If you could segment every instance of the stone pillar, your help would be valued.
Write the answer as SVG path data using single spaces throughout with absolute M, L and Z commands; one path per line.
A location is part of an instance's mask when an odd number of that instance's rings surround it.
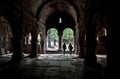
M 76 37 L 78 36 L 76 35 L 74 35 L 74 44 L 74 50 L 73 50 L 75 54 L 78 54 L 78 43 L 77 38 L 75 38 Z
M 13 47 L 12 51 L 13 50 L 12 58 L 11 59 L 11 63 L 20 63 L 20 62 L 23 58 L 23 54 L 22 43 L 23 45 L 22 41 L 23 43 L 22 38 L 22 28 L 19 22 L 17 17 L 16 16 L 14 12 L 15 12 L 14 3 L 14 1 L 12 0 L 13 1 L 9 1 L 8 4 L 5 4 L 6 8 L 5 12 L 4 13 L 3 12 L 4 16 L 9 23 L 12 31 L 13 36 L 12 41 Z
M 93 20 L 94 22 L 94 15 L 95 11 L 94 8 L 94 4 L 93 3 L 95 2 L 91 1 L 88 0 L 87 9 L 86 14 L 86 18 L 85 16 L 86 20 L 85 19 L 86 27 L 86 52 L 85 65 L 90 66 L 96 66 L 97 58 L 96 60 L 95 49 L 97 44 L 96 37 L 96 25 L 95 27 Z
M 41 50 L 43 53 L 44 49 L 44 42 L 45 41 L 41 40 Z
M 61 36 L 59 36 L 59 50 L 61 50 Z
M 79 49 L 80 49 L 79 56 L 78 57 L 82 57 L 83 58 L 85 57 L 85 54 L 86 54 L 86 34 L 85 34 L 86 28 L 85 25 L 86 23 L 85 23 L 85 19 L 84 19 L 85 17 L 84 15 L 81 17 L 82 18 L 79 25 Z M 83 16 L 84 16 L 84 17 Z
M 42 35 L 44 34 L 40 34 L 41 39 L 40 43 L 41 47 L 41 49 L 40 53 L 44 53 L 44 51 L 45 43 L 44 45 L 45 37 Z
M 108 3 L 107 2 L 106 0 L 106 5 L 107 3 L 106 8 L 106 10 L 107 14 L 106 12 L 107 26 L 108 26 L 107 29 L 106 45 L 105 47 L 107 50 L 107 65 L 105 73 L 106 73 L 106 79 L 113 79 L 114 77 L 118 77 L 119 75 L 118 76 L 117 71 L 119 71 L 118 67 L 119 69 L 118 62 L 115 62 L 119 60 L 119 55 L 120 49 L 119 44 L 120 46 L 120 38 L 118 34 L 120 34 L 120 32 L 119 27 L 115 27 L 118 23 L 118 25 L 120 24 L 115 21 L 115 17 L 114 16 L 118 17 L 116 16 L 118 15 L 114 15 L 114 12 L 117 10 L 111 6 L 112 4 L 112 2 Z
M 61 45 L 63 44 L 61 44 L 62 42 L 62 37 L 60 36 L 62 36 L 60 32 L 59 35 L 59 52 L 63 51 L 62 50 L 61 46 L 62 47 Z
M 6 16 L 5 16 L 8 21 L 10 24 L 12 31 L 13 35 L 12 42 L 13 45 L 12 50 L 13 52 L 11 62 L 14 63 L 20 63 L 20 62 L 23 58 L 24 55 L 23 54 L 22 43 L 23 45 L 22 32 L 22 28 L 19 23 L 16 17 L 15 15 L 14 17 L 14 15 L 10 13 Z
M 46 40 L 47 37 L 45 33 L 44 32 L 44 36 L 42 37 L 44 37 L 43 42 L 43 53 L 46 54 L 47 52 L 47 38 Z
M 86 53 L 85 49 L 86 51 L 85 40 L 85 34 L 83 34 L 81 40 L 79 44 L 80 46 L 79 58 L 80 57 L 84 58 Z
M 75 31 L 74 36 L 74 50 L 75 54 L 79 54 L 79 50 L 80 52 L 79 47 L 79 40 L 78 42 L 79 38 L 79 28 L 78 30 L 79 24 L 78 24 L 74 27 L 76 27 L 74 33 Z
M 36 57 L 37 56 L 37 30 L 34 27 L 33 30 L 31 31 L 31 54 L 30 54 L 30 57 Z M 34 26 L 35 27 L 35 26 Z
M 22 46 L 23 42 L 22 44 L 22 38 L 18 36 L 21 34 L 16 34 L 18 35 L 14 34 L 13 35 L 13 40 L 12 38 L 13 47 L 13 51 L 12 60 L 17 61 L 18 59 L 18 61 L 22 59 L 23 57 L 23 53 Z
M 27 46 L 29 42 L 29 35 L 27 35 L 25 40 L 26 44 Z
M 92 23 L 93 19 L 91 18 L 94 18 L 90 16 L 88 22 L 86 32 L 86 57 L 85 61 L 86 65 L 95 65 L 96 63 L 96 59 L 95 50 L 97 43 L 95 34 L 96 30 L 94 25 Z

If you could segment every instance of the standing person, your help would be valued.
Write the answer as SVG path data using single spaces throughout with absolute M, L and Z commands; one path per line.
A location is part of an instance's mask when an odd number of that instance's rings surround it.
M 65 55 L 66 46 L 65 42 L 63 45 L 63 52 Z
M 71 43 L 70 43 L 68 47 L 70 52 L 70 56 L 72 53 L 72 51 L 73 47 Z

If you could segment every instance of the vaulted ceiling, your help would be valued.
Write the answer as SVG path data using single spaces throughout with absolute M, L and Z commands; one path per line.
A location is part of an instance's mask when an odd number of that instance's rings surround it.
M 91 0 L 28 0 L 30 1 L 26 0 L 1 0 L 0 3 L 0 12 L 1 14 L 7 12 L 4 10 L 8 10 L 12 8 L 8 8 L 12 5 L 9 4 L 13 4 L 15 9 L 14 8 L 14 13 L 18 18 L 20 22 L 22 27 L 23 27 L 23 31 L 24 33 L 28 33 L 32 28 L 33 27 L 34 27 L 36 23 L 39 23 L 44 26 L 47 26 L 47 29 L 51 28 L 49 27 L 58 26 L 56 18 L 62 17 L 65 23 L 64 22 L 64 27 L 68 27 L 68 26 L 72 28 L 76 28 L 75 26 L 78 24 L 82 24 L 85 16 L 85 14 L 87 10 L 90 11 L 85 7 L 89 7 L 90 6 L 86 4 Z M 100 27 L 106 26 L 106 23 L 104 15 L 106 15 L 105 13 L 106 9 L 105 5 L 107 2 L 102 1 L 104 0 L 95 0 L 90 4 L 94 4 L 93 5 L 95 16 L 97 16 L 97 19 L 94 20 L 98 21 L 95 23 L 99 24 Z M 59 29 L 63 29 L 65 28 L 61 28 Z

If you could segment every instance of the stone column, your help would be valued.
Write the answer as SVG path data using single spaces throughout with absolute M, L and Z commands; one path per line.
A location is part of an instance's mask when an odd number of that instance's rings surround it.
M 79 44 L 80 46 L 79 58 L 80 57 L 84 58 L 86 53 L 85 49 L 86 51 L 85 40 L 85 34 L 83 34 L 81 40 Z
M 22 50 L 22 44 L 24 44 L 22 43 L 22 38 L 21 37 L 19 37 L 20 34 L 17 34 L 17 35 L 16 34 L 15 35 L 13 34 L 12 44 L 13 43 L 13 55 L 12 55 L 12 60 L 17 61 L 18 60 L 18 61 L 21 60 L 23 58 L 23 50 Z M 17 35 L 18 35 L 18 36 Z
M 119 69 L 118 62 L 115 62 L 119 60 L 119 56 L 120 48 L 119 49 L 120 42 L 120 38 L 118 34 L 120 34 L 120 30 L 119 27 L 115 27 L 118 23 L 118 25 L 120 24 L 115 21 L 115 17 L 113 16 L 117 16 L 116 17 L 118 16 L 113 13 L 117 10 L 110 5 L 112 5 L 112 1 L 109 2 L 111 3 L 107 3 L 107 0 L 106 3 L 107 4 L 106 7 L 106 12 L 107 26 L 108 26 L 107 29 L 107 34 L 105 47 L 107 50 L 107 65 L 105 73 L 106 75 L 106 79 L 113 79 L 113 78 L 118 76 L 117 71 L 119 71 L 118 67 Z
M 95 65 L 96 63 L 96 59 L 95 50 L 97 43 L 95 34 L 96 30 L 94 25 L 92 23 L 92 18 L 94 18 L 90 16 L 88 22 L 86 32 L 86 57 L 85 61 L 86 65 Z
M 33 29 L 31 32 L 31 52 L 30 57 L 36 57 L 37 55 L 37 38 L 38 34 L 37 36 L 37 30 L 35 29 L 35 25 Z
M 59 35 L 59 52 L 63 51 L 62 50 L 61 46 L 62 48 L 61 44 L 62 46 L 61 42 L 62 44 L 61 40 L 62 42 L 62 36 L 60 32 Z
M 79 31 L 78 26 L 79 28 L 79 23 L 74 27 L 76 27 L 74 33 L 75 31 L 74 36 L 74 50 L 75 54 L 79 54 L 79 50 L 80 52 L 79 47 L 79 40 L 78 42 L 79 38 Z
M 29 42 L 29 35 L 27 35 L 25 40 L 26 44 L 27 46 Z
M 10 12 L 6 17 L 5 15 L 6 18 L 10 24 L 12 31 L 13 35 L 12 42 L 13 46 L 12 49 L 13 53 L 11 61 L 13 63 L 20 63 L 20 62 L 23 58 L 23 51 L 22 46 L 23 42 L 22 44 L 23 41 L 22 36 L 22 28 L 19 23 L 17 18 L 15 18 L 17 17 L 12 14 Z
M 78 36 L 76 35 L 74 35 L 74 47 L 74 51 L 73 49 L 74 53 L 76 53 L 77 55 L 78 51 L 78 43 L 77 38 L 75 38 L 76 37 Z
M 85 22 L 86 24 L 86 52 L 85 65 L 90 66 L 96 66 L 97 58 L 96 60 L 95 49 L 97 44 L 96 37 L 96 25 L 95 27 L 93 20 L 94 22 L 94 15 L 95 11 L 94 8 L 94 4 L 93 3 L 95 2 L 91 1 L 88 0 L 87 6 L 87 10 L 85 15 L 86 15 L 85 19 L 86 18 Z
M 85 18 L 84 20 L 85 16 L 83 14 L 84 18 L 83 16 L 82 18 L 79 25 L 79 50 L 80 48 L 79 56 L 77 57 L 81 57 L 84 58 L 85 56 L 86 50 L 85 52 L 86 49 L 86 45 L 85 47 L 86 42 L 86 38 L 85 33 L 86 29 L 85 24 Z
M 40 33 L 41 39 L 40 43 L 41 47 L 41 53 L 44 53 L 45 48 L 44 50 L 45 44 L 44 45 L 45 38 L 42 33 L 41 35 Z

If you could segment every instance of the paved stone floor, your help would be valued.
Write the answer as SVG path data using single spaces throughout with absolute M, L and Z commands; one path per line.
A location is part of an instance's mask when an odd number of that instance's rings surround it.
M 37 57 L 38 58 L 33 58 L 25 57 L 22 63 L 23 64 L 17 65 L 19 64 L 12 65 L 8 64 L 3 66 L 4 62 L 9 61 L 11 55 L 3 56 L 0 57 L 0 76 L 4 77 L 2 78 L 4 79 L 10 77 L 8 78 L 15 79 L 82 79 L 84 64 L 84 59 L 82 58 L 77 58 L 79 57 L 75 54 L 70 55 L 68 54 L 62 55 L 64 54 L 42 54 Z M 106 65 L 106 57 L 102 56 L 98 56 L 98 63 L 104 68 Z M 99 77 L 100 76 L 101 78 L 101 75 L 97 76 Z M 25 56 L 27 56 L 26 54 Z M 89 71 L 89 68 L 88 69 Z

